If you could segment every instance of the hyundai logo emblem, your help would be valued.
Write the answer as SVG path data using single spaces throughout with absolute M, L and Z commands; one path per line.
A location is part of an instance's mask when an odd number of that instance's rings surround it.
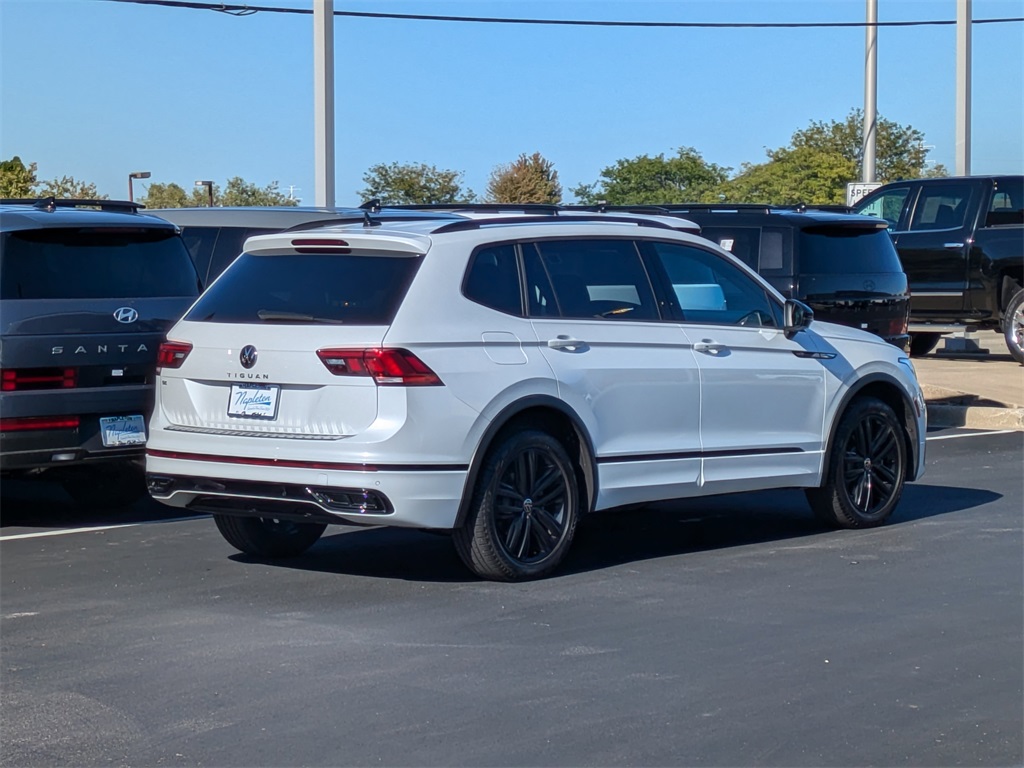
M 255 365 L 258 355 L 256 348 L 252 345 L 247 345 L 241 349 L 239 357 L 241 363 L 244 368 L 249 369 Z
M 136 322 L 139 316 L 137 311 L 130 307 L 121 307 L 114 311 L 113 316 L 117 322 L 124 324 L 128 324 Z
M 870 280 L 866 280 L 864 283 L 864 287 L 865 291 L 871 292 L 875 290 L 875 285 L 874 281 Z

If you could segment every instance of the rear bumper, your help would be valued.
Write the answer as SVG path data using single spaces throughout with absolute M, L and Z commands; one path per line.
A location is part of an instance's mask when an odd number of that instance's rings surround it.
M 100 417 L 142 415 L 148 427 L 149 415 L 152 410 L 153 390 L 152 385 L 130 385 L 115 387 L 17 392 L 5 392 L 0 400 L 0 416 L 4 420 L 74 417 L 79 419 L 78 427 L 69 428 L 21 429 L 0 432 L 0 470 L 7 472 L 98 462 L 144 461 L 144 446 L 105 447 L 101 438 Z
M 146 459 L 147 481 L 151 497 L 165 504 L 198 512 L 244 516 L 259 516 L 333 524 L 378 525 L 441 529 L 452 529 L 455 524 L 468 468 L 433 469 L 428 466 L 371 471 L 323 471 L 318 468 L 249 466 L 191 459 L 184 460 L 150 455 Z

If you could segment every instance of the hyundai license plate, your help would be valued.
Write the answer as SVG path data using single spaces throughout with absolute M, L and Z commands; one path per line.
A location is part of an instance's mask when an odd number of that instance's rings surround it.
M 227 413 L 231 416 L 273 420 L 276 415 L 280 385 L 246 384 L 233 384 L 231 389 Z
M 142 415 L 129 415 L 123 416 L 102 417 L 99 420 L 103 447 L 119 447 L 145 444 L 147 439 L 145 422 Z

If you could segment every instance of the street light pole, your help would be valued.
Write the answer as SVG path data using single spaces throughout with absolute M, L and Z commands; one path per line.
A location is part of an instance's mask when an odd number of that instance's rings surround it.
M 957 0 L 956 45 L 956 95 L 955 158 L 956 176 L 966 176 L 971 174 L 971 114 L 972 0 Z
M 211 180 L 195 180 L 195 186 L 202 186 L 206 188 L 208 197 L 208 203 L 209 207 L 214 207 L 214 197 L 213 186 L 214 182 Z
M 128 175 L 128 181 L 129 201 L 134 202 L 133 179 L 146 179 L 151 177 L 151 172 L 147 171 L 136 171 L 138 172 L 133 172 Z
M 876 181 L 877 102 L 877 0 L 867 0 L 866 18 L 865 59 L 865 103 L 863 119 L 862 181 L 868 183 Z

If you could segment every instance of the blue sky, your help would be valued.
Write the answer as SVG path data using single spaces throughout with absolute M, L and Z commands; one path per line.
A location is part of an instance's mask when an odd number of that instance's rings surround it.
M 553 162 L 565 190 L 598 180 L 601 169 L 621 158 L 672 153 L 680 146 L 694 146 L 708 161 L 733 168 L 765 160 L 765 150 L 787 145 L 793 132 L 816 120 L 841 120 L 864 100 L 864 29 L 669 29 L 550 27 L 353 18 L 336 18 L 336 184 L 338 205 L 355 204 L 365 171 L 376 163 L 424 163 L 464 172 L 463 185 L 481 194 L 493 168 L 535 151 Z M 261 13 L 239 18 L 216 12 L 87 0 L 0 0 L 0 160 L 16 155 L 37 165 L 40 180 L 66 175 L 96 184 L 102 194 L 125 199 L 129 172 L 148 169 L 153 178 L 135 185 L 139 196 L 150 181 L 191 187 L 196 179 L 212 179 L 221 185 L 233 175 L 262 186 L 274 181 L 311 205 L 314 197 L 314 162 L 312 16 Z M 755 0 L 573 1 L 335 0 L 335 10 L 535 18 L 665 21 L 757 22 L 864 21 L 865 0 Z M 923 130 L 931 161 L 955 168 L 955 27 L 887 27 L 879 30 L 878 109 L 882 117 Z M 973 173 L 1024 172 L 1024 23 L 973 25 Z M 955 19 L 955 0 L 879 0 L 879 21 Z M 973 0 L 974 19 L 1024 16 L 1024 0 Z M 312 9 L 312 0 L 249 0 L 251 4 Z

